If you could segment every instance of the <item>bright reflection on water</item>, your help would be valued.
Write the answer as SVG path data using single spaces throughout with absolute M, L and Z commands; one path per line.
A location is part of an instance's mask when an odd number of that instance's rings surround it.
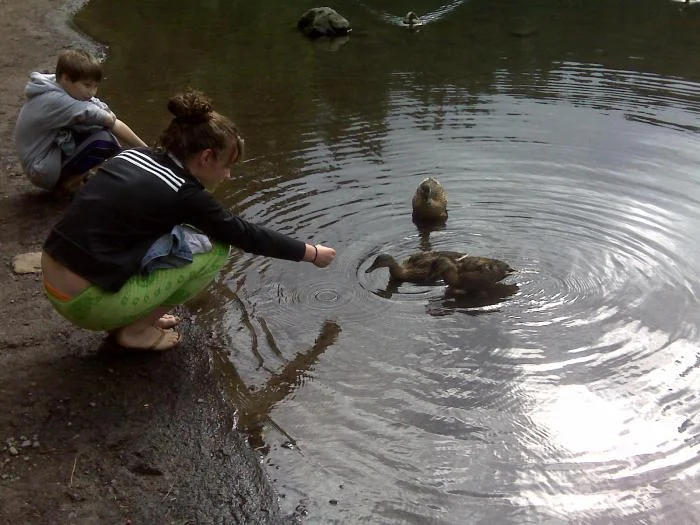
M 218 42 L 206 31 L 195 54 L 171 7 L 160 7 L 169 22 L 143 36 L 142 46 L 171 43 L 141 65 L 135 40 L 109 33 L 110 6 L 97 0 L 85 16 L 96 32 L 113 42 L 112 83 L 125 87 L 138 71 L 150 71 L 147 101 L 131 101 L 112 90 L 111 98 L 137 127 L 155 136 L 164 104 L 149 105 L 192 83 L 213 94 L 244 129 L 251 157 L 218 196 L 243 216 L 302 238 L 335 246 L 339 257 L 328 270 L 236 253 L 210 293 L 192 305 L 217 336 L 218 366 L 231 377 L 231 390 L 238 397 L 237 421 L 261 452 L 287 512 L 306 513 L 311 523 L 698 523 L 700 433 L 700 355 L 697 332 L 700 252 L 700 137 L 700 69 L 693 63 L 700 49 L 700 10 L 664 1 L 619 2 L 607 7 L 543 0 L 515 13 L 502 2 L 343 3 L 335 7 L 352 19 L 356 33 L 334 52 L 305 41 L 289 27 L 307 6 L 205 2 L 203 8 Z M 478 298 L 449 297 L 442 286 L 389 285 L 386 270 L 364 273 L 376 254 L 384 251 L 400 257 L 428 249 L 457 250 L 504 259 L 519 271 L 490 293 Z M 411 222 L 410 197 L 425 176 L 438 177 L 449 193 L 449 220 L 443 229 L 422 232 Z M 398 23 L 408 9 L 429 14 L 421 31 L 411 34 Z M 149 8 L 129 1 L 122 6 L 126 27 L 144 27 L 128 16 Z M 266 20 L 265 25 L 231 23 L 240 20 Z

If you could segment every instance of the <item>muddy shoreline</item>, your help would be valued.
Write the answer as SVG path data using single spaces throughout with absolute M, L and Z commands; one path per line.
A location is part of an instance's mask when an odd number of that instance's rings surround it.
M 38 250 L 52 225 L 65 207 L 31 185 L 23 175 L 13 149 L 12 128 L 23 98 L 23 88 L 31 71 L 53 68 L 57 51 L 66 46 L 86 46 L 99 51 L 99 46 L 71 30 L 70 16 L 84 5 L 85 1 L 7 0 L 0 2 L 0 99 L 0 299 L 0 524 L 193 523 L 299 523 L 298 516 L 281 516 L 274 490 L 259 458 L 232 424 L 232 404 L 225 396 L 224 379 L 212 365 L 216 342 L 194 326 L 192 313 L 183 310 L 185 341 L 178 350 L 162 355 L 126 355 L 107 344 L 102 335 L 75 329 L 54 312 L 44 297 L 39 275 L 13 273 L 12 262 L 14 255 Z

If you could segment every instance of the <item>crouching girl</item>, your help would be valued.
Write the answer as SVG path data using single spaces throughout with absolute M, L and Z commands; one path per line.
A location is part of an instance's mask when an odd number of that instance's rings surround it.
M 74 324 L 85 329 L 110 332 L 120 346 L 133 349 L 166 350 L 178 345 L 181 337 L 174 327 L 180 319 L 167 313 L 200 292 L 214 277 L 226 261 L 231 246 L 259 255 L 294 261 L 307 261 L 324 268 L 335 258 L 335 250 L 326 246 L 309 244 L 247 221 L 224 209 L 207 190 L 231 176 L 231 167 L 242 159 L 243 141 L 236 126 L 226 117 L 214 111 L 209 100 L 200 93 L 191 91 L 172 97 L 167 107 L 174 116 L 155 148 L 139 148 L 123 151 L 103 164 L 80 190 L 64 215 L 52 230 L 44 244 L 42 263 L 45 291 L 57 311 Z M 154 267 L 154 248 L 165 239 L 168 247 L 162 255 L 171 261 Z

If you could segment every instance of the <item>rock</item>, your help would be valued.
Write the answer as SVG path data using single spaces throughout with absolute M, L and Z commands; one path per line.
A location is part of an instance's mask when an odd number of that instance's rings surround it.
M 41 252 L 32 252 L 16 255 L 13 259 L 13 271 L 17 274 L 37 273 L 41 273 Z
M 350 22 L 333 9 L 329 7 L 319 7 L 307 10 L 298 21 L 297 28 L 306 36 L 312 38 L 323 36 L 340 36 L 347 35 L 351 30 Z

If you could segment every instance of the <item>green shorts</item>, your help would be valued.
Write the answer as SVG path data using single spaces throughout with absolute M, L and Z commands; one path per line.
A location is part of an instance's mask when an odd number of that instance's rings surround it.
M 130 324 L 147 315 L 158 307 L 170 307 L 184 303 L 202 290 L 210 283 L 227 260 L 231 248 L 227 245 L 214 242 L 212 251 L 194 255 L 193 262 L 182 267 L 169 269 L 159 269 L 146 276 L 136 275 L 129 279 L 117 293 L 108 292 L 96 286 L 91 286 L 78 295 L 68 300 L 61 300 L 46 291 L 47 296 L 57 311 L 70 322 L 82 328 L 97 331 L 110 331 Z

